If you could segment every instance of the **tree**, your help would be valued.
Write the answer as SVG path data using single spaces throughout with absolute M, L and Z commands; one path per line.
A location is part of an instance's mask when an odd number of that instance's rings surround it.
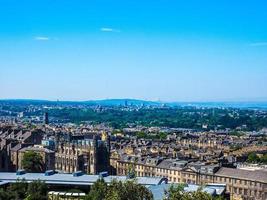
M 185 185 L 183 184 L 178 184 L 177 186 L 171 185 L 171 186 L 168 191 L 165 191 L 165 196 L 166 196 L 168 200 L 181 200 L 183 196 L 184 190 Z
M 106 196 L 106 200 L 151 200 L 153 199 L 153 196 L 151 192 L 145 187 L 141 185 L 136 183 L 135 180 L 129 180 L 125 182 L 113 180 L 109 187 L 108 188 Z
M 193 200 L 197 199 L 202 200 L 211 200 L 213 199 L 211 195 L 206 192 L 204 192 L 203 193 L 202 188 L 201 188 L 196 191 L 189 193 L 188 194 L 191 198 Z
M 19 179 L 15 182 L 17 183 L 11 183 L 9 187 L 5 190 L 4 189 L 0 189 L 0 200 L 23 200 L 21 199 L 30 200 L 46 200 L 47 198 L 47 187 L 45 183 L 39 180 L 28 183 L 24 180 L 26 179 Z
M 28 184 L 25 180 L 26 179 L 17 179 L 16 183 L 12 183 L 7 190 L 8 191 L 10 192 L 11 198 L 12 199 L 24 199 L 26 195 Z
M 22 167 L 28 172 L 42 172 L 44 169 L 43 165 L 44 167 L 42 156 L 39 154 L 33 151 L 28 151 L 24 153 L 22 161 Z
M 135 162 L 130 164 L 128 167 L 127 173 L 127 177 L 131 179 L 135 178 L 136 176 L 135 167 L 137 160 L 135 160 Z
M 167 199 L 168 200 L 200 200 L 213 200 L 218 199 L 217 197 L 213 197 L 207 193 L 203 191 L 201 187 L 196 191 L 189 192 L 184 190 L 184 189 L 186 185 L 184 184 L 180 184 L 176 186 L 172 185 L 169 189 L 168 191 L 165 191 L 165 195 Z
M 247 162 L 254 163 L 256 163 L 260 161 L 260 159 L 257 155 L 256 153 L 250 153 L 248 156 Z
M 4 189 L 0 188 L 0 200 L 10 200 L 11 198 L 10 194 L 6 191 Z
M 104 180 L 104 179 L 100 178 L 102 179 L 98 179 L 91 188 L 91 189 L 87 197 L 87 200 L 103 200 L 105 197 L 107 190 L 107 185 Z
M 26 200 L 46 200 L 47 198 L 47 187 L 45 183 L 43 181 L 37 180 L 38 181 L 34 181 L 30 183 L 29 184 L 27 190 L 27 196 Z
M 125 182 L 114 180 L 112 181 L 110 185 L 106 184 L 103 179 L 99 179 L 92 187 L 87 197 L 87 200 L 150 200 L 154 199 L 150 191 L 145 187 L 136 183 L 134 180 L 129 180 Z
M 267 153 L 265 154 L 260 158 L 262 163 L 265 164 L 267 164 Z

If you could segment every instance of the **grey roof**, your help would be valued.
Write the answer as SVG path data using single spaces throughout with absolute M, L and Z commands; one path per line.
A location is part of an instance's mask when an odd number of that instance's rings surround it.
M 44 181 L 49 184 L 58 184 L 79 185 L 91 185 L 95 183 L 99 178 L 99 176 L 97 175 L 84 175 L 76 177 L 73 176 L 73 174 L 54 174 L 46 177 L 44 173 L 28 173 L 21 175 L 16 175 L 16 173 L 4 172 L 0 172 L 0 181 L 14 182 L 18 179 L 24 179 L 27 181 L 41 180 Z M 162 183 L 163 178 L 155 177 L 137 177 L 136 180 L 139 184 L 148 186 L 153 185 L 157 185 Z M 114 179 L 122 181 L 126 181 L 128 177 L 124 176 L 106 176 L 108 177 L 104 177 L 105 182 L 109 183 Z
M 0 186 L 10 183 L 7 181 L 0 181 Z
M 172 169 L 181 170 L 188 162 L 184 160 L 170 159 L 166 159 L 164 160 L 163 160 L 157 165 L 159 168 Z
M 167 192 L 172 185 L 176 186 L 179 184 L 162 184 L 160 185 L 154 185 L 147 188 L 152 192 L 154 199 L 155 200 L 160 200 L 164 199 L 166 190 Z M 203 191 L 213 196 L 217 195 L 221 195 L 225 192 L 226 188 L 226 185 L 224 184 L 209 184 L 211 185 L 206 185 L 203 189 Z M 187 192 L 192 192 L 197 191 L 201 186 L 199 185 L 189 184 L 183 189 Z
M 23 152 L 28 151 L 32 151 L 43 152 L 50 153 L 54 153 L 54 151 L 50 150 L 51 149 L 37 147 L 31 146 L 27 147 L 25 147 L 20 150 L 21 151 Z
M 267 172 L 263 170 L 257 170 L 253 171 L 240 169 L 233 168 L 229 168 L 221 167 L 216 174 L 218 176 L 225 176 L 240 179 L 252 180 L 267 183 Z
M 18 144 L 12 148 L 10 149 L 13 151 L 17 151 L 21 149 L 22 148 L 22 144 L 18 143 L 20 144 Z

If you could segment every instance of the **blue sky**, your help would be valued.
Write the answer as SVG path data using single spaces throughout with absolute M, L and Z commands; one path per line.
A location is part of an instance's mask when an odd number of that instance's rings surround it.
M 267 0 L 224 0 L 220 1 L 200 0 L 145 0 L 71 0 L 0 0 L 0 98 L 22 98 L 58 100 L 82 100 L 112 98 L 135 98 L 151 100 L 174 101 L 229 101 L 252 100 L 267 100 Z

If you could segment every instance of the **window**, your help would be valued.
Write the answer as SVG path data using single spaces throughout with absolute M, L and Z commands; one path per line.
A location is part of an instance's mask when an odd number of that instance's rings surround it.
M 242 190 L 243 189 L 239 188 L 239 192 L 237 193 L 242 194 Z
M 234 187 L 234 193 L 237 193 L 237 189 L 238 188 Z

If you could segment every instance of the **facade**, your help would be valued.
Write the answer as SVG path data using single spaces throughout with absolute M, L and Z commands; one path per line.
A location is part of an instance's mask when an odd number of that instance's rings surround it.
M 168 179 L 170 183 L 181 183 L 205 185 L 211 183 L 226 184 L 226 189 L 231 195 L 231 199 L 239 199 L 250 200 L 254 199 L 263 200 L 267 199 L 267 170 L 261 170 L 249 171 L 240 169 L 220 167 L 219 165 L 202 165 L 201 163 L 193 164 L 189 163 L 185 161 L 170 159 L 154 158 L 144 158 L 130 157 L 129 156 L 119 159 L 115 157 L 111 158 L 111 163 L 112 167 L 116 169 L 117 175 L 127 175 L 132 168 L 134 169 L 136 176 L 155 177 L 164 177 Z
M 43 167 L 43 171 L 50 170 L 54 170 L 55 168 L 55 152 L 51 150 L 44 148 L 41 146 L 28 146 L 30 147 L 25 147 L 19 150 L 18 157 L 18 169 L 23 169 L 22 163 L 23 157 L 26 152 L 33 151 L 41 155 L 42 159 Z
M 40 144 L 43 136 L 43 131 L 38 129 L 32 130 L 23 129 L 11 127 L 1 127 L 0 130 L 0 171 L 14 171 L 18 169 L 19 168 L 18 163 L 19 158 L 18 157 L 18 151 L 22 148 L 29 146 L 33 146 L 35 144 Z
M 61 143 L 57 148 L 55 156 L 55 168 L 60 171 L 68 173 L 72 173 L 76 171 L 81 171 L 88 174 L 97 174 L 102 171 L 109 171 L 109 162 L 110 140 L 108 135 L 106 138 L 99 139 L 99 136 L 94 136 L 93 139 L 89 139 L 70 143 Z

